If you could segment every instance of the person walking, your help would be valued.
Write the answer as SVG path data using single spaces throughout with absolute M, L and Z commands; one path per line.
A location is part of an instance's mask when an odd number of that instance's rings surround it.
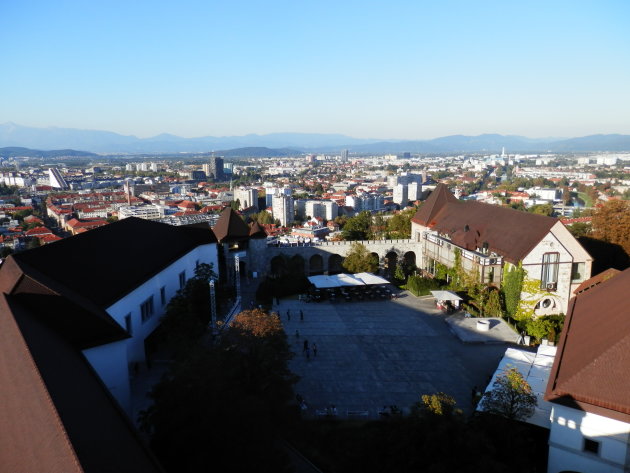
M 303 343 L 303 353 L 305 353 L 309 348 L 309 343 L 307 339 L 305 339 Z
M 312 347 L 313 349 L 313 353 L 314 359 L 317 355 L 318 348 L 316 343 L 313 343 Z

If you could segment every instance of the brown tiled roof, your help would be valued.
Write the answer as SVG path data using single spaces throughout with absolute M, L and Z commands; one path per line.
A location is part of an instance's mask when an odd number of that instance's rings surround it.
M 449 202 L 458 202 L 457 198 L 449 191 L 447 186 L 441 183 L 436 186 L 424 203 L 421 206 L 412 219 L 411 220 L 424 226 L 429 226 L 429 224 L 437 212 L 441 209 L 443 205 Z
M 630 423 L 630 311 L 627 301 L 627 296 L 630 285 L 630 268 L 579 295 L 572 299 L 545 395 L 545 399 L 621 420 Z
M 33 312 L 12 297 L 0 293 L 0 400 L 0 417 L 2 421 L 0 432 L 0 458 L 2 471 L 19 472 L 44 471 L 54 473 L 93 472 L 158 472 L 162 470 L 140 439 L 129 421 L 79 350 L 57 330 L 41 320 L 41 312 Z
M 216 224 L 213 228 L 214 233 L 219 242 L 236 241 L 248 239 L 250 230 L 248 226 L 238 214 L 230 207 L 226 207 L 221 213 L 219 218 Z
M 266 238 L 267 234 L 264 229 L 260 226 L 258 222 L 255 221 L 251 223 L 250 228 L 249 234 L 250 238 Z
M 458 201 L 444 185 L 439 184 L 412 220 L 440 233 L 448 235 L 455 244 L 469 250 L 475 250 L 487 243 L 489 251 L 497 253 L 512 263 L 518 263 L 535 247 L 556 223 L 557 219 L 493 205 L 472 201 Z
M 100 308 L 106 308 L 187 253 L 199 245 L 216 242 L 214 235 L 210 229 L 191 229 L 130 217 L 96 229 L 37 248 L 11 255 L 24 271 L 46 286 L 53 288 L 59 294 L 76 294 Z M 86 277 L 86 268 L 89 268 L 89 277 Z
M 621 272 L 614 268 L 610 268 L 598 274 L 580 284 L 574 291 L 574 294 L 578 294 L 590 289 L 615 276 Z

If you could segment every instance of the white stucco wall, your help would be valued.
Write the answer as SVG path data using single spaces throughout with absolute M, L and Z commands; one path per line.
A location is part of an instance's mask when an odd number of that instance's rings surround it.
M 555 404 L 551 413 L 551 426 L 549 442 L 549 448 L 548 473 L 559 473 L 563 471 L 572 471 L 584 473 L 621 473 L 625 471 L 624 466 L 629 466 L 629 460 L 630 424 L 594 414 Z M 599 454 L 584 451 L 584 438 L 600 442 Z
M 125 329 L 125 316 L 131 313 L 132 333 L 132 338 L 127 341 L 128 353 L 128 363 L 141 362 L 145 361 L 144 341 L 159 324 L 169 300 L 173 297 L 180 288 L 179 279 L 179 274 L 185 270 L 187 280 L 194 276 L 194 272 L 197 262 L 202 263 L 212 264 L 214 271 L 218 272 L 217 244 L 208 244 L 197 247 L 176 261 L 109 307 L 106 311 Z M 141 304 L 151 296 L 153 296 L 154 313 L 149 319 L 143 322 L 141 318 Z M 166 300 L 165 305 L 161 303 L 160 291 L 161 287 L 165 287 Z
M 125 411 L 129 414 L 131 410 L 130 388 L 127 357 L 127 340 L 124 340 L 91 348 L 83 351 L 84 355 L 103 382 Z

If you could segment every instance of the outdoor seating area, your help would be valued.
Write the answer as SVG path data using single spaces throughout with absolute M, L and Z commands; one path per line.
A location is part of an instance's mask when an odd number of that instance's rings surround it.
M 358 286 L 346 287 L 326 288 L 322 289 L 314 287 L 306 294 L 301 295 L 299 299 L 308 302 L 319 302 L 326 301 L 334 302 L 343 301 L 347 302 L 358 301 L 383 300 L 396 298 L 396 294 L 390 288 L 385 285 L 375 285 L 373 286 Z

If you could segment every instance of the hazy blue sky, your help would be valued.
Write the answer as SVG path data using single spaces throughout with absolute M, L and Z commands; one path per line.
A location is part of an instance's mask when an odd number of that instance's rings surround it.
M 0 124 L 9 121 L 24 125 L 102 129 L 144 137 L 166 132 L 188 137 L 280 132 L 342 133 L 356 137 L 421 139 L 453 134 L 499 133 L 532 136 L 578 136 L 596 133 L 630 133 L 630 1 L 523 1 L 365 1 L 326 0 L 256 1 L 126 0 L 30 1 L 0 0 Z

